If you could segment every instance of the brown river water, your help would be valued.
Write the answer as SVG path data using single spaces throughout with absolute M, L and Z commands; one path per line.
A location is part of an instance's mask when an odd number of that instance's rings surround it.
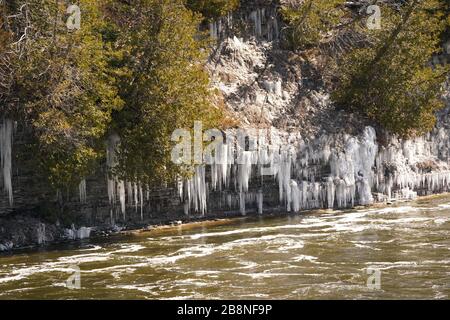
M 410 299 L 448 299 L 450 295 L 450 196 L 448 195 L 380 208 L 367 208 L 344 211 L 320 211 L 280 217 L 252 217 L 214 223 L 203 223 L 193 226 L 182 226 L 154 231 L 49 247 L 0 255 L 0 299 Z

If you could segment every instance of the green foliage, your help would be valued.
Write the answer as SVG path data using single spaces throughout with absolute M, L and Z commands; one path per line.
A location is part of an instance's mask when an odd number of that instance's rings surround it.
M 443 35 L 444 40 L 449 40 L 450 38 L 450 1 L 446 1 L 443 8 L 443 14 L 444 12 L 443 19 L 445 20 L 446 28 L 446 29 Z
M 226 14 L 231 11 L 235 10 L 239 6 L 240 0 L 187 0 L 187 7 L 193 11 L 201 13 L 205 18 L 212 19 L 222 16 Z
M 7 25 L 1 17 L 0 39 L 1 43 L 0 62 L 16 66 L 7 76 L 0 75 L 2 84 L 8 80 L 8 87 L 0 97 L 1 112 L 26 123 L 34 135 L 36 159 L 55 188 L 69 188 L 78 184 L 81 179 L 91 173 L 105 155 L 105 139 L 110 132 L 117 132 L 122 138 L 117 174 L 131 181 L 139 177 L 141 182 L 161 182 L 171 180 L 181 169 L 175 168 L 170 159 L 172 131 L 178 128 L 191 128 L 195 119 L 203 122 L 205 126 L 220 126 L 221 112 L 213 104 L 216 98 L 209 85 L 209 78 L 204 66 L 207 45 L 198 36 L 198 27 L 203 17 L 186 8 L 185 0 L 135 0 L 132 5 L 119 0 L 77 1 L 82 13 L 81 29 L 71 31 L 66 27 L 68 2 L 48 0 L 18 0 L 8 4 L 8 14 L 17 17 Z M 231 9 L 237 1 L 223 1 L 213 4 L 205 2 L 198 7 L 200 11 L 220 13 Z
M 23 59 L 19 60 L 19 71 L 16 75 L 15 92 L 20 101 L 20 107 L 28 122 L 33 126 L 39 145 L 39 158 L 42 166 L 47 172 L 51 183 L 56 187 L 76 184 L 83 176 L 87 175 L 103 152 L 97 148 L 98 139 L 102 138 L 111 120 L 111 112 L 122 107 L 122 100 L 118 97 L 113 73 L 109 69 L 109 61 L 114 55 L 109 44 L 103 42 L 101 31 L 105 25 L 100 14 L 99 1 L 80 0 L 79 5 L 83 13 L 81 29 L 73 31 L 67 30 L 65 12 L 67 8 L 63 2 L 30 0 L 26 3 L 30 14 L 32 30 L 27 37 L 27 48 Z
M 382 5 L 382 30 L 367 30 L 367 35 L 370 40 L 371 45 L 353 50 L 340 61 L 336 74 L 339 75 L 339 81 L 333 96 L 334 101 L 341 107 L 362 112 L 370 118 L 392 132 L 405 136 L 424 133 L 432 129 L 435 122 L 434 112 L 444 106 L 440 98 L 442 84 L 447 76 L 448 67 L 441 66 L 431 67 L 429 62 L 433 54 L 439 51 L 440 34 L 444 30 L 445 22 L 442 9 L 443 1 L 435 0 L 420 1 L 416 0 L 404 5 L 398 10 L 386 5 Z
M 183 5 L 183 0 L 138 0 L 132 6 L 121 5 L 114 8 L 110 15 L 126 17 L 122 20 L 112 19 L 118 34 L 116 49 L 125 51 L 122 61 L 118 62 L 124 70 L 120 80 L 120 94 L 126 104 L 122 111 L 114 113 L 114 126 L 121 139 L 119 155 L 118 175 L 124 175 L 129 182 L 137 179 L 148 184 L 172 181 L 181 170 L 173 164 L 170 157 L 173 144 L 170 139 L 173 131 L 180 128 L 191 128 L 195 120 L 202 121 L 205 127 L 219 126 L 221 115 L 219 110 L 212 105 L 213 93 L 210 88 L 208 75 L 204 69 L 205 51 L 202 44 L 197 38 L 200 16 L 194 14 Z
M 235 9 L 239 4 L 239 0 L 137 0 L 132 2 L 115 0 L 78 0 L 82 13 L 81 30 L 69 31 L 66 25 L 68 3 L 54 0 L 14 0 L 0 7 L 0 113 L 24 122 L 32 130 L 36 144 L 36 159 L 47 174 L 52 185 L 58 188 L 75 185 L 104 159 L 105 142 L 107 134 L 116 133 L 121 137 L 116 174 L 130 181 L 138 181 L 152 185 L 171 181 L 186 169 L 174 165 L 170 158 L 173 144 L 169 138 L 175 129 L 192 128 L 194 121 L 202 121 L 204 129 L 221 126 L 224 122 L 217 95 L 210 89 L 209 78 L 204 67 L 208 47 L 199 36 L 198 27 L 203 18 L 213 19 Z M 404 135 L 425 132 L 434 125 L 434 112 L 443 106 L 438 94 L 449 69 L 428 66 L 431 56 L 437 52 L 442 33 L 449 24 L 449 2 L 442 0 L 412 1 L 405 2 L 399 10 L 382 3 L 382 30 L 358 29 L 367 41 L 341 57 L 337 65 L 337 81 L 333 99 L 339 106 L 361 112 L 391 131 Z M 282 12 L 288 24 L 288 39 L 293 49 L 303 50 L 315 47 L 330 35 L 350 15 L 342 0 L 306 0 L 299 6 L 282 7 Z M 6 15 L 16 17 L 5 20 Z
M 17 54 L 11 49 L 13 41 L 13 35 L 9 26 L 7 17 L 9 14 L 9 10 L 7 10 L 7 6 L 0 2 L 0 101 L 4 101 L 5 96 L 7 96 L 10 91 L 12 84 L 12 76 L 13 76 L 16 63 Z M 7 108 L 4 106 L 2 111 L 6 112 Z
M 288 24 L 288 28 L 286 34 L 286 38 L 291 49 L 296 50 L 305 50 L 317 46 L 327 33 L 340 22 L 345 12 L 343 9 L 344 0 L 307 0 L 297 5 L 284 5 L 281 10 L 282 15 Z

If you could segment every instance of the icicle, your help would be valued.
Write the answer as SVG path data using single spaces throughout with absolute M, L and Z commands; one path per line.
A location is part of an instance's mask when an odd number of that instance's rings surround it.
M 448 145 L 449 135 L 446 130 L 437 130 L 433 135 L 404 142 L 391 137 L 388 148 L 378 148 L 376 133 L 372 127 L 366 127 L 362 134 L 354 137 L 344 134 L 303 138 L 297 134 L 290 135 L 275 130 L 269 145 L 259 136 L 256 150 L 246 151 L 238 144 L 235 151 L 235 144 L 227 137 L 227 142 L 218 149 L 214 162 L 211 166 L 211 175 L 210 186 L 205 182 L 205 166 L 196 167 L 194 176 L 183 184 L 179 184 L 180 195 L 184 201 L 186 214 L 193 211 L 205 213 L 207 206 L 209 188 L 221 191 L 234 185 L 237 194 L 223 192 L 218 205 L 222 207 L 222 203 L 230 209 L 239 209 L 242 214 L 246 214 L 246 203 L 256 204 L 258 213 L 262 212 L 262 193 L 249 190 L 251 179 L 256 178 L 266 181 L 271 180 L 265 176 L 272 176 L 278 183 L 280 201 L 288 211 L 321 208 L 346 208 L 357 204 L 368 205 L 374 202 L 374 194 L 378 202 L 387 199 L 412 199 L 417 196 L 417 191 L 423 189 L 432 192 L 450 191 L 450 164 L 443 164 L 439 159 L 448 160 Z M 429 172 L 421 166 L 431 159 L 435 158 L 440 167 Z M 278 85 L 271 83 L 266 88 L 273 93 L 279 91 Z M 253 164 L 258 169 L 256 175 L 252 174 Z M 323 177 L 324 169 L 329 172 Z M 238 162 L 234 163 L 236 154 Z M 432 167 L 438 165 L 431 162 Z
M 238 167 L 238 184 L 240 192 L 247 192 L 249 187 L 249 181 L 251 176 L 252 168 L 252 159 L 253 155 L 252 152 L 248 151 L 242 151 L 241 156 L 241 158 Z
M 140 203 L 140 207 L 141 221 L 143 221 L 144 220 L 143 215 L 143 205 L 144 201 L 143 196 L 143 189 L 141 184 L 139 184 L 139 193 Z
M 299 190 L 297 182 L 295 180 L 291 180 L 291 184 L 290 182 L 291 188 L 292 207 L 292 210 L 295 212 L 299 212 L 300 210 L 300 200 L 301 202 L 300 190 Z
M 327 203 L 327 207 L 331 209 L 334 207 L 335 193 L 336 191 L 333 179 L 330 176 L 327 180 L 326 185 L 326 191 Z
M 262 13 L 261 9 L 254 10 L 256 11 L 251 12 L 250 17 L 253 22 L 254 28 L 254 33 L 255 37 L 260 38 L 262 34 Z
M 180 178 L 178 178 L 177 183 L 178 195 L 181 201 L 182 199 L 183 201 L 184 193 L 184 183 L 182 179 Z
M 117 195 L 119 198 L 120 206 L 124 221 L 126 220 L 126 189 L 125 182 L 116 178 L 113 174 L 109 173 L 107 179 L 108 192 L 108 196 L 111 206 L 114 207 L 116 201 Z M 108 139 L 107 144 L 107 166 L 109 170 L 113 170 L 117 165 L 117 159 L 116 150 L 120 142 L 120 137 L 116 134 L 111 134 Z M 112 209 L 111 210 L 111 220 L 113 220 Z M 129 199 L 131 199 L 131 194 L 129 189 Z
M 233 16 L 232 12 L 229 12 L 227 16 L 227 28 L 230 30 L 234 29 L 233 28 Z
M 300 193 L 300 198 L 299 196 L 300 202 L 300 208 L 305 209 L 309 209 L 308 198 L 308 183 L 305 181 L 304 180 L 301 184 Z
M 126 201 L 125 188 L 125 184 L 123 181 L 119 181 L 117 184 L 117 192 L 119 196 L 119 200 L 124 221 L 126 220 Z
M 0 167 L 2 170 L 3 182 L 3 186 L 6 191 L 8 198 L 10 206 L 14 205 L 13 204 L 13 199 L 12 178 L 12 150 L 13 128 L 13 120 L 4 118 L 2 123 L 0 127 Z
M 134 200 L 135 212 L 137 212 L 139 203 L 138 186 L 139 185 L 135 182 L 133 185 Z
M 91 234 L 92 229 L 87 227 L 81 227 L 77 230 L 74 225 L 75 224 L 72 224 L 70 229 L 65 229 L 65 236 L 66 238 L 71 240 L 75 240 L 79 239 L 80 240 L 85 239 L 90 237 L 90 232 Z
M 107 164 L 108 170 L 112 170 L 117 165 L 116 152 L 117 147 L 120 142 L 120 138 L 117 134 L 113 134 L 108 137 L 107 143 Z M 115 203 L 116 197 L 116 180 L 114 176 L 111 177 L 108 173 L 107 182 L 108 196 L 109 200 L 112 205 Z
M 76 235 L 77 239 L 81 239 L 80 240 L 90 238 L 91 228 L 85 227 L 81 227 L 77 230 Z
M 36 232 L 37 230 L 37 243 L 39 244 L 43 244 L 45 243 L 47 239 L 46 238 L 46 225 L 43 223 L 39 223 Z
M 279 29 L 278 18 L 275 11 L 273 18 L 272 16 L 272 21 L 270 33 L 270 39 L 268 39 L 272 41 L 274 40 L 278 40 L 279 38 Z
M 279 192 L 280 202 L 286 201 L 286 208 L 288 212 L 290 211 L 291 199 L 291 185 L 290 187 L 291 179 L 291 157 L 288 151 L 282 151 L 280 159 L 279 167 L 277 175 L 279 184 Z
M 263 191 L 261 190 L 259 190 L 257 196 L 258 213 L 258 214 L 262 214 L 263 212 Z
M 359 202 L 360 205 L 369 205 L 373 203 L 373 198 L 371 190 L 371 187 L 368 181 L 368 179 L 361 179 L 358 183 Z
M 131 182 L 127 182 L 126 184 L 127 188 L 127 195 L 128 205 L 131 206 L 133 205 L 133 187 Z
M 212 39 L 216 39 L 218 38 L 217 25 L 215 21 L 211 21 L 213 22 L 210 22 L 210 36 Z
M 83 204 L 85 204 L 87 201 L 86 182 L 86 180 L 84 179 L 80 182 L 79 187 L 79 192 L 80 202 Z
M 257 14 L 256 29 L 256 33 L 257 37 L 261 37 L 262 35 L 262 21 L 264 9 L 257 10 Z
M 240 212 L 242 215 L 246 215 L 246 199 L 245 194 L 244 192 L 240 192 L 239 195 L 240 211 Z
M 199 212 L 203 215 L 207 212 L 207 195 L 206 197 L 207 190 L 207 185 L 205 179 L 205 165 L 200 165 L 195 168 L 195 172 L 192 178 L 186 181 L 185 189 L 185 209 L 184 209 L 186 216 L 190 211 L 193 208 L 195 212 Z

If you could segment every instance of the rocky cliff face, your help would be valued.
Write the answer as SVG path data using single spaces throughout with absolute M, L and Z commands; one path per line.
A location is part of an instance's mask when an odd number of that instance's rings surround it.
M 401 140 L 373 127 L 357 115 L 335 109 L 329 100 L 329 94 L 324 83 L 318 61 L 302 58 L 282 49 L 279 44 L 282 33 L 282 24 L 275 8 L 267 5 L 262 7 L 256 6 L 220 23 L 223 30 L 229 30 L 224 25 L 234 25 L 237 18 L 239 25 L 252 25 L 251 32 L 239 38 L 239 32 L 231 32 L 221 38 L 209 65 L 215 86 L 221 91 L 228 106 L 240 121 L 243 128 L 247 128 L 251 147 L 228 146 L 217 160 L 220 163 L 212 166 L 213 177 L 218 176 L 217 181 L 211 180 L 214 191 L 219 183 L 221 195 L 227 194 L 229 206 L 234 208 L 238 205 L 242 214 L 249 208 L 253 210 L 278 206 L 289 212 L 317 208 L 339 208 L 370 204 L 376 201 L 389 201 L 414 198 L 418 194 L 422 195 L 448 191 L 450 179 L 449 160 L 449 135 L 448 108 L 439 114 L 436 128 L 426 136 L 410 140 Z M 220 164 L 233 157 L 237 164 L 230 166 Z M 443 63 L 449 55 L 443 55 L 434 59 L 436 63 Z M 279 203 L 272 202 L 274 192 L 278 194 Z M 274 182 L 278 190 L 267 188 Z M 200 196 L 195 201 L 210 196 L 208 191 L 206 197 Z M 281 29 L 274 32 L 274 25 Z M 449 101 L 449 94 L 442 98 Z M 230 137 L 237 133 L 231 130 Z M 266 198 L 272 199 L 266 204 Z
M 211 23 L 208 27 L 212 36 L 217 42 L 208 64 L 214 86 L 219 89 L 230 112 L 240 123 L 241 130 L 231 129 L 225 133 L 225 142 L 218 150 L 211 164 L 197 167 L 195 177 L 186 181 L 180 181 L 177 185 L 148 190 L 145 186 L 119 181 L 106 175 L 106 167 L 112 165 L 114 137 L 110 137 L 108 160 L 95 176 L 89 177 L 62 202 L 61 196 L 50 190 L 27 162 L 26 149 L 26 132 L 18 125 L 6 119 L 0 124 L 0 153 L 1 157 L 0 192 L 0 251 L 16 247 L 89 237 L 91 233 L 123 228 L 135 228 L 166 221 L 278 211 L 291 212 L 319 208 L 344 208 L 384 201 L 411 199 L 417 196 L 448 191 L 450 187 L 449 137 L 450 133 L 449 107 L 438 115 L 439 120 L 434 130 L 426 136 L 407 141 L 398 139 L 378 130 L 356 115 L 333 109 L 316 60 L 302 58 L 282 49 L 279 44 L 283 31 L 282 21 L 278 15 L 276 1 L 250 1 L 235 13 Z M 441 56 L 435 63 L 441 62 L 449 56 Z M 450 101 L 450 94 L 442 98 Z

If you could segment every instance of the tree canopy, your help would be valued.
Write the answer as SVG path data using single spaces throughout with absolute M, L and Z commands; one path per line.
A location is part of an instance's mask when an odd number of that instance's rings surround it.
M 2 115 L 23 122 L 32 133 L 36 161 L 56 188 L 76 185 L 105 159 L 105 142 L 109 134 L 116 133 L 121 136 L 117 174 L 132 179 L 142 179 L 149 183 L 171 178 L 178 172 L 170 167 L 170 135 L 175 128 L 192 127 L 194 120 L 203 121 L 205 126 L 220 123 L 221 111 L 213 105 L 214 92 L 210 89 L 208 75 L 204 69 L 206 58 L 205 45 L 197 30 L 202 17 L 187 8 L 184 0 L 139 0 L 132 3 L 116 0 L 81 0 L 77 2 L 81 12 L 80 28 L 68 28 L 68 20 L 74 12 L 68 12 L 68 4 L 62 1 L 44 0 L 17 0 L 9 2 L 0 1 L 0 40 L 2 44 L 0 51 L 0 106 Z
M 294 3 L 290 6 L 282 6 L 281 12 L 288 25 L 286 35 L 289 46 L 294 50 L 303 50 L 318 46 L 321 39 L 342 20 L 344 13 L 343 8 L 344 0 L 330 0 L 326 1 L 320 0 L 307 0 L 298 3 Z
M 367 30 L 370 45 L 353 50 L 340 61 L 338 66 L 339 78 L 338 84 L 333 96 L 336 103 L 342 107 L 361 111 L 369 117 L 390 131 L 405 136 L 425 133 L 432 129 L 435 123 L 435 112 L 445 106 L 440 99 L 442 86 L 448 74 L 448 66 L 434 65 L 430 64 L 432 56 L 441 51 L 440 36 L 445 29 L 446 23 L 443 8 L 444 1 L 434 0 L 425 1 L 415 0 L 396 8 L 388 5 L 381 5 L 382 13 L 382 28 L 378 30 Z
M 118 93 L 113 72 L 110 68 L 109 61 L 115 54 L 112 50 L 111 45 L 103 41 L 101 32 L 105 27 L 100 10 L 100 2 L 82 0 L 78 3 L 83 9 L 82 29 L 69 31 L 66 24 L 66 7 L 64 3 L 47 0 L 28 0 L 15 2 L 15 6 L 8 9 L 12 13 L 16 12 L 16 18 L 11 20 L 9 27 L 16 29 L 7 50 L 14 59 L 15 70 L 11 73 L 12 90 L 3 99 L 4 112 L 15 118 L 23 120 L 31 126 L 38 144 L 37 155 L 41 165 L 47 172 L 53 184 L 62 185 L 76 181 L 88 173 L 89 169 L 103 152 L 97 144 L 106 131 L 112 119 L 112 111 L 122 108 L 123 103 Z
M 240 4 L 240 0 L 187 0 L 187 7 L 193 11 L 201 13 L 204 17 L 208 19 L 212 19 L 217 18 L 226 14 L 238 8 L 239 4 Z
M 117 5 L 111 12 L 111 18 L 118 15 L 125 18 L 110 20 L 117 37 L 115 44 L 116 50 L 124 52 L 123 58 L 116 62 L 124 68 L 120 80 L 120 95 L 125 102 L 125 107 L 120 112 L 115 112 L 113 126 L 121 138 L 121 144 L 118 170 L 130 180 L 139 179 L 150 184 L 154 181 L 162 182 L 173 179 L 181 169 L 172 163 L 170 156 L 172 143 L 170 139 L 173 131 L 179 128 L 191 128 L 195 120 L 202 121 L 204 126 L 216 127 L 220 126 L 221 110 L 212 104 L 214 93 L 210 88 L 208 75 L 204 68 L 206 57 L 205 45 L 198 36 L 198 27 L 201 17 L 189 10 L 179 0 L 140 0 L 131 5 Z
M 198 28 L 204 19 L 214 19 L 238 7 L 239 0 L 137 0 L 132 2 L 117 0 L 80 0 L 81 19 L 79 28 L 68 25 L 68 20 L 75 18 L 65 1 L 43 0 L 0 0 L 0 111 L 2 116 L 18 120 L 31 130 L 36 162 L 56 188 L 75 185 L 105 160 L 105 142 L 110 134 L 121 136 L 116 174 L 130 181 L 139 181 L 149 185 L 172 180 L 186 169 L 174 165 L 171 160 L 171 134 L 175 129 L 192 127 L 194 121 L 202 121 L 204 128 L 221 127 L 224 123 L 223 114 L 215 92 L 211 90 L 209 78 L 204 66 L 208 53 L 208 43 Z M 442 84 L 448 75 L 448 66 L 431 65 L 431 58 L 441 50 L 441 43 L 450 30 L 449 4 L 446 0 L 372 1 L 381 8 L 382 16 L 381 28 L 373 30 L 365 27 L 365 7 L 355 9 L 343 0 L 305 0 L 281 9 L 288 25 L 287 36 L 292 49 L 300 51 L 318 47 L 342 32 L 357 34 L 362 41 L 351 43 L 333 61 L 333 101 L 337 106 L 359 112 L 390 131 L 405 136 L 427 132 L 435 123 L 434 113 L 443 106 L 440 96 Z
M 440 98 L 442 85 L 448 76 L 449 66 L 431 65 L 432 57 L 441 52 L 441 42 L 450 25 L 449 16 L 449 2 L 444 0 L 376 1 L 353 3 L 336 0 L 320 0 L 310 1 L 294 1 L 282 10 L 288 25 L 287 41 L 292 49 L 301 51 L 313 48 L 321 48 L 323 44 L 335 42 L 340 50 L 337 55 L 328 55 L 329 66 L 333 71 L 333 91 L 332 98 L 337 107 L 359 112 L 389 131 L 404 136 L 422 134 L 432 129 L 435 123 L 435 112 L 445 106 Z M 373 12 L 368 5 L 376 5 L 380 9 L 381 17 L 379 28 L 369 28 L 368 20 Z

